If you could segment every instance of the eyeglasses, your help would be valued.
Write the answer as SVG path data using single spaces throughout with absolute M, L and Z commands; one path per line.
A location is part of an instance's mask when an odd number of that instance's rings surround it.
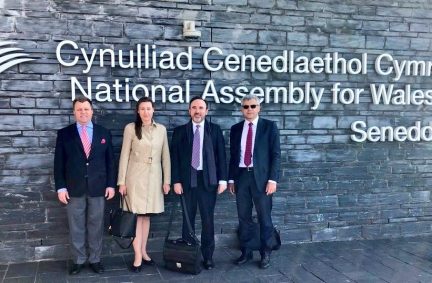
M 251 109 L 255 109 L 258 105 L 254 104 L 252 105 L 242 105 L 243 109 L 249 109 L 249 106 Z

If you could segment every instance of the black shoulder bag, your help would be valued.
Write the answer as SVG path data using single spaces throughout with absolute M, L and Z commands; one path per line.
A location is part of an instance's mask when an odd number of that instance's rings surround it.
M 114 210 L 111 210 L 110 217 L 110 223 L 109 232 L 113 237 L 117 244 L 123 249 L 128 249 L 132 244 L 136 236 L 136 232 L 137 214 L 131 212 L 128 204 L 125 198 L 125 200 L 127 211 L 123 211 L 123 202 L 121 196 L 120 201 L 120 207 Z M 124 245 L 120 242 L 118 238 L 125 239 L 129 239 L 130 243 L 128 245 Z
M 260 224 L 254 221 L 253 226 L 253 234 L 249 241 L 248 240 L 245 244 L 245 248 L 247 248 L 253 251 L 260 250 L 261 246 L 260 233 Z M 272 250 L 276 250 L 280 249 L 281 245 L 281 241 L 280 232 L 276 227 L 273 227 L 273 229 L 271 239 L 271 246 Z
M 165 267 L 170 270 L 192 274 L 198 274 L 202 271 L 201 262 L 200 242 L 193 231 L 187 211 L 185 200 L 182 194 L 180 197 L 182 208 L 187 224 L 190 236 L 194 240 L 190 242 L 183 239 L 170 240 L 169 238 L 172 222 L 177 205 L 173 204 L 167 233 L 165 239 L 163 250 L 163 259 L 165 263 Z

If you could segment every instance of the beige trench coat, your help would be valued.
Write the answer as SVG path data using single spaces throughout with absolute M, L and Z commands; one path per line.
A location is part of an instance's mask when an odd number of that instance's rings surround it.
M 135 134 L 134 123 L 130 123 L 125 127 L 122 147 L 119 165 L 118 185 L 126 185 L 127 191 L 126 200 L 131 211 L 138 214 L 155 213 L 160 213 L 164 211 L 164 198 L 162 184 L 170 184 L 171 173 L 170 156 L 166 129 L 163 125 L 153 122 L 152 126 L 146 129 L 142 127 L 142 138 L 140 141 Z

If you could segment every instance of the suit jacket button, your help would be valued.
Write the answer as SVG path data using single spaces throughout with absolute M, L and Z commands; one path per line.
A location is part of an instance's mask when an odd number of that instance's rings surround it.
M 85 178 L 88 178 L 88 175 L 84 175 Z
M 88 164 L 90 163 L 86 163 L 86 166 L 90 165 Z

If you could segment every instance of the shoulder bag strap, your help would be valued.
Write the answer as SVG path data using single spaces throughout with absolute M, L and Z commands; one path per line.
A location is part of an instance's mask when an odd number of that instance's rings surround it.
M 200 242 L 196 235 L 193 231 L 189 217 L 187 212 L 187 208 L 184 196 L 183 197 L 183 194 L 179 195 L 181 206 L 182 204 L 182 210 L 185 217 L 189 232 L 190 236 L 193 238 L 196 243 L 200 243 Z M 179 204 L 176 205 L 173 203 L 167 232 L 165 239 L 166 240 L 168 240 L 170 233 L 171 228 L 173 219 L 175 214 L 175 210 L 178 205 Z
M 189 232 L 189 235 L 194 239 L 196 243 L 198 243 L 200 242 L 196 236 L 196 235 L 193 230 L 191 224 L 188 214 L 187 207 L 183 194 L 180 195 L 180 196 L 182 207 L 183 213 L 184 213 L 188 228 Z
M 134 237 L 130 240 L 129 244 L 125 245 L 119 241 L 118 240 L 116 237 L 113 237 L 115 242 L 123 249 L 129 249 L 132 245 L 135 239 L 135 237 Z M 120 195 L 120 207 L 123 212 L 123 197 L 124 196 Z M 127 211 L 131 212 L 126 198 L 124 198 L 126 205 Z
M 175 214 L 176 207 L 178 206 L 178 202 L 176 205 L 176 203 L 172 203 L 171 210 L 171 211 L 168 227 L 166 237 L 165 236 L 165 241 L 167 241 L 169 237 L 172 224 L 173 219 Z
M 131 212 L 130 208 L 128 204 L 127 199 L 120 195 L 120 206 L 123 210 L 123 202 L 122 200 L 124 199 L 126 206 L 127 211 Z

